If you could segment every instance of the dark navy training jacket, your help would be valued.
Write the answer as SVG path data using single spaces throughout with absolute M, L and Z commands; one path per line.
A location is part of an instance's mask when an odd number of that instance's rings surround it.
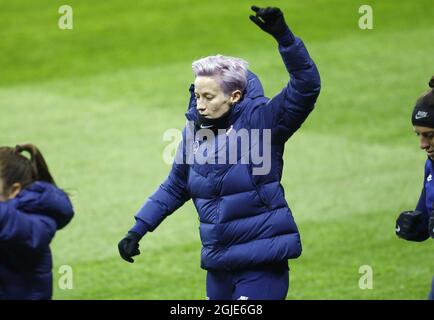
M 434 166 L 432 160 L 428 159 L 425 164 L 423 188 L 417 205 L 415 210 L 419 211 L 423 213 L 423 217 L 420 223 L 417 227 L 419 231 L 424 235 L 421 239 L 424 240 L 428 239 L 430 237 L 429 232 L 429 219 L 433 216 L 434 196 L 434 180 L 433 182 L 434 174 Z M 428 299 L 434 300 L 434 277 L 432 283 L 432 288 L 430 293 Z
M 425 164 L 423 188 L 418 202 L 415 210 L 419 211 L 423 213 L 423 218 L 421 221 L 419 226 L 417 226 L 418 230 L 425 235 L 423 238 L 428 239 L 429 237 L 429 219 L 433 213 L 434 197 L 434 180 L 433 182 L 434 175 L 434 171 L 433 162 L 428 158 Z
M 0 299 L 51 299 L 52 293 L 52 258 L 49 245 L 57 230 L 67 225 L 73 216 L 73 209 L 67 194 L 51 184 L 38 181 L 21 191 L 16 198 L 5 202 L 0 202 Z
M 136 225 L 130 230 L 143 235 L 146 231 L 153 231 L 164 219 L 191 198 L 199 215 L 202 246 L 201 267 L 208 270 L 237 270 L 261 266 L 287 263 L 288 259 L 297 258 L 302 250 L 299 232 L 285 198 L 284 190 L 280 182 L 282 177 L 284 144 L 303 123 L 312 110 L 320 91 L 320 77 L 317 69 L 310 57 L 301 39 L 297 38 L 290 46 L 278 46 L 285 65 L 291 77 L 286 87 L 272 99 L 265 97 L 261 83 L 253 73 L 249 72 L 248 83 L 241 101 L 233 106 L 229 118 L 228 130 L 214 138 L 198 132 L 195 127 L 188 124 L 183 131 L 183 141 L 179 149 L 184 164 L 176 159 L 168 177 L 148 199 L 136 215 Z M 220 157 L 221 148 L 229 148 L 230 143 L 225 141 L 236 135 L 235 141 L 239 146 L 243 129 L 250 134 L 257 130 L 269 129 L 272 142 L 267 145 L 270 156 L 270 167 L 267 173 L 254 174 L 254 170 L 261 166 L 254 162 L 221 163 L 217 161 Z M 193 85 L 191 85 L 189 107 L 186 114 L 187 120 L 193 123 L 197 121 L 196 102 Z M 264 135 L 255 140 L 251 137 L 249 150 L 241 150 L 237 156 L 237 161 L 260 145 L 260 153 L 267 149 L 263 145 Z M 192 155 L 204 151 L 216 163 L 201 163 L 188 161 Z M 201 149 L 203 145 L 210 147 Z M 200 137 L 207 136 L 206 140 Z

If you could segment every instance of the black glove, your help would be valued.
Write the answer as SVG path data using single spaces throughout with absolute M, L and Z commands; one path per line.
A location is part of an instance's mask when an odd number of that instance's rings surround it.
M 254 6 L 250 7 L 256 14 L 256 16 L 250 15 L 250 19 L 263 30 L 271 35 L 281 44 L 286 45 L 290 45 L 295 41 L 294 36 L 288 27 L 286 23 L 282 12 L 279 8 L 271 7 L 261 8 Z
M 425 241 L 428 237 L 428 231 L 427 227 L 426 220 L 424 221 L 423 213 L 418 211 L 403 211 L 399 216 L 396 222 L 396 235 L 401 238 L 411 241 Z
M 133 263 L 134 261 L 132 257 L 140 254 L 139 246 L 139 242 L 141 238 L 141 237 L 138 233 L 132 232 L 128 232 L 128 234 L 119 242 L 118 246 L 119 252 L 121 257 L 128 262 Z
M 432 216 L 429 221 L 429 233 L 432 238 L 434 238 L 434 216 Z

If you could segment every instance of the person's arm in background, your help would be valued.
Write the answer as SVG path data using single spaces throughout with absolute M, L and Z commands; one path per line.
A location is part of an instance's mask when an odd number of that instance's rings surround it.
M 131 258 L 139 254 L 139 241 L 147 232 L 155 230 L 165 218 L 182 206 L 190 197 L 187 188 L 187 167 L 184 156 L 185 152 L 185 129 L 183 132 L 183 143 L 180 144 L 177 151 L 177 158 L 174 162 L 167 178 L 147 200 L 135 216 L 136 222 L 134 226 L 129 231 L 125 237 L 119 242 L 118 246 L 119 252 L 122 258 L 131 263 L 135 261 Z
M 18 210 L 31 214 L 38 213 L 50 217 L 56 222 L 57 230 L 60 230 L 70 223 L 74 215 L 73 207 L 68 195 L 61 189 L 50 183 L 41 181 L 36 181 L 20 193 L 17 196 L 17 206 Z
M 277 135 L 284 142 L 299 128 L 313 109 L 318 96 L 320 92 L 320 76 L 315 64 L 311 58 L 301 39 L 294 36 L 288 27 L 284 19 L 282 12 L 277 8 L 263 8 L 251 7 L 256 12 L 256 16 L 250 16 L 250 19 L 263 30 L 273 36 L 279 44 L 279 50 L 287 70 L 290 76 L 290 80 L 285 88 L 267 103 L 256 107 L 251 113 L 250 121 L 253 127 L 264 128 L 274 128 L 279 131 Z
M 426 195 L 425 184 L 428 174 L 428 161 L 426 167 L 425 165 L 424 183 L 422 191 L 418 202 L 414 211 L 405 211 L 401 213 L 396 221 L 396 228 L 395 232 L 398 237 L 410 241 L 414 241 L 419 242 L 424 241 L 430 237 L 429 228 L 429 218 L 430 214 L 426 206 Z
M 8 244 L 20 245 L 34 249 L 42 248 L 50 244 L 57 230 L 61 229 L 69 223 L 74 214 L 72 205 L 66 193 L 52 184 L 40 181 L 37 181 L 19 193 L 16 198 L 5 202 L 0 202 L 0 242 Z
M 39 214 L 26 214 L 16 209 L 16 201 L 12 200 L 5 202 L 0 202 L 0 243 L 15 245 L 21 245 L 33 249 L 38 249 L 43 248 L 49 244 L 54 236 L 57 229 L 56 222 L 51 218 L 47 216 Z

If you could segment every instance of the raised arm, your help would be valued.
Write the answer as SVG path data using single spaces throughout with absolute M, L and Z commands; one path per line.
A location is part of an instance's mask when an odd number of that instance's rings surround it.
M 315 64 L 311 58 L 301 39 L 294 36 L 288 27 L 284 19 L 283 14 L 278 8 L 263 8 L 251 7 L 256 12 L 256 16 L 251 16 L 250 19 L 257 24 L 260 28 L 273 36 L 278 43 L 278 48 L 286 68 L 290 76 L 290 80 L 285 88 L 267 103 L 255 106 L 250 115 L 250 121 L 253 127 L 260 128 L 273 128 L 276 133 L 272 136 L 277 136 L 284 142 L 299 128 L 313 109 L 318 96 L 320 92 L 320 76 Z

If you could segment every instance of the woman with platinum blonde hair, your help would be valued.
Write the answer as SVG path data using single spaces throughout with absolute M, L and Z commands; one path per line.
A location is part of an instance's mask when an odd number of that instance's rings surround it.
M 263 146 L 262 153 L 268 157 L 269 171 L 256 175 L 257 164 L 253 161 L 246 163 L 198 162 L 175 161 L 168 177 L 147 200 L 135 216 L 136 223 L 118 245 L 121 258 L 133 263 L 132 257 L 140 254 L 139 241 L 146 233 L 155 230 L 160 223 L 191 198 L 199 215 L 200 225 L 199 230 L 202 243 L 201 267 L 207 271 L 206 288 L 207 299 L 218 300 L 272 299 L 279 300 L 286 298 L 289 284 L 288 260 L 299 257 L 302 250 L 298 229 L 284 196 L 284 190 L 281 184 L 284 144 L 297 131 L 313 109 L 320 91 L 320 79 L 318 71 L 300 38 L 295 37 L 288 27 L 279 8 L 260 8 L 253 6 L 254 15 L 249 18 L 263 30 L 275 38 L 290 80 L 283 90 L 271 99 L 267 98 L 258 77 L 248 70 L 247 62 L 241 59 L 219 55 L 206 57 L 193 62 L 194 83 L 190 87 L 190 99 L 186 117 L 191 126 L 187 125 L 183 132 L 183 140 L 178 150 L 183 160 L 190 157 L 191 144 L 196 155 L 204 144 L 211 152 L 206 154 L 214 160 L 217 150 L 226 153 L 227 144 L 220 145 L 220 140 L 224 142 L 234 136 L 235 132 L 263 132 L 258 144 L 250 143 L 249 148 Z M 237 147 L 241 138 L 235 134 Z M 269 132 L 270 141 L 264 143 Z M 188 141 L 193 132 L 194 141 Z
M 231 106 L 240 100 L 247 85 L 248 68 L 248 63 L 243 59 L 219 55 L 202 58 L 192 63 L 192 67 L 195 77 L 195 92 L 198 114 L 198 121 L 202 128 L 217 128 L 226 129 L 226 123 L 230 115 Z

